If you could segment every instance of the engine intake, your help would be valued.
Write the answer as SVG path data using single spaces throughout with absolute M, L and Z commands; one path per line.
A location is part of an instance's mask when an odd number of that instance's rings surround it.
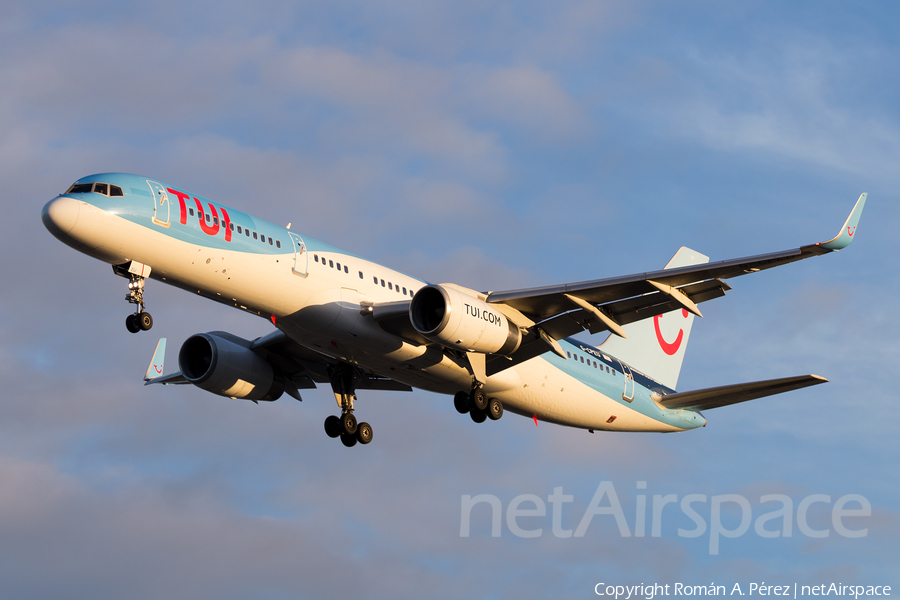
M 214 333 L 196 334 L 185 341 L 179 352 L 178 362 L 183 375 L 193 384 L 207 391 L 226 397 L 254 400 L 277 400 L 284 392 L 284 379 L 276 373 L 268 362 L 249 348 L 250 342 L 217 331 L 218 335 Z
M 418 291 L 410 303 L 410 320 L 416 330 L 426 338 L 444 346 L 463 351 L 490 354 L 510 355 L 517 350 L 521 342 L 521 333 L 518 327 L 497 310 L 476 296 L 449 285 L 427 285 Z

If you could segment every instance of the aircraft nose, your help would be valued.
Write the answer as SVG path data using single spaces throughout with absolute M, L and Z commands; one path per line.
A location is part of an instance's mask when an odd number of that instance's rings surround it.
M 74 227 L 77 221 L 79 213 L 79 201 L 70 197 L 60 196 L 50 201 L 43 207 L 42 214 L 42 221 L 47 229 L 55 236 L 60 238 L 68 234 Z

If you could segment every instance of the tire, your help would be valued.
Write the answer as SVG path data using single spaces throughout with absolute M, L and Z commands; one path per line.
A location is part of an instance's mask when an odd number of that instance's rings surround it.
M 488 401 L 488 405 L 486 413 L 489 418 L 494 421 L 498 420 L 502 417 L 503 413 L 503 408 L 502 404 L 497 398 L 492 398 Z
M 151 315 L 147 312 L 143 312 L 138 315 L 137 320 L 140 329 L 146 331 L 151 329 L 153 325 L 153 320 Z
M 354 435 L 345 434 L 341 434 L 340 437 L 342 443 L 347 447 L 351 447 L 357 444 L 357 437 Z
M 342 432 L 350 436 L 356 435 L 358 425 L 357 424 L 357 420 L 353 414 L 348 412 L 342 415 L 340 419 L 341 423 Z
M 469 395 L 464 392 L 457 392 L 454 397 L 454 406 L 457 411 L 461 414 L 465 414 L 469 412 L 468 399 Z
M 483 423 L 487 419 L 487 415 L 484 411 L 476 410 L 471 410 L 470 415 L 471 419 L 476 423 Z
M 135 314 L 129 314 L 126 318 L 126 327 L 128 331 L 132 333 L 136 333 L 141 330 Z
M 364 445 L 370 443 L 373 438 L 373 431 L 371 426 L 367 422 L 363 422 L 358 424 L 356 436 L 359 442 Z
M 336 438 L 340 436 L 342 431 L 341 432 L 342 426 L 340 418 L 334 415 L 331 415 L 326 418 L 324 425 L 326 434 L 331 438 Z
M 488 399 L 483 389 L 479 387 L 472 391 L 469 397 L 469 406 L 470 410 L 475 409 L 479 411 L 484 411 L 487 407 Z

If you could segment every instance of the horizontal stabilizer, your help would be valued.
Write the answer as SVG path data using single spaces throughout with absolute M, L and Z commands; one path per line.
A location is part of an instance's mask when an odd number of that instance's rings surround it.
M 827 382 L 828 380 L 816 375 L 803 375 L 794 377 L 738 384 L 692 391 L 670 394 L 665 396 L 653 395 L 654 400 L 666 408 L 675 409 L 705 410 L 729 405 L 790 391 Z

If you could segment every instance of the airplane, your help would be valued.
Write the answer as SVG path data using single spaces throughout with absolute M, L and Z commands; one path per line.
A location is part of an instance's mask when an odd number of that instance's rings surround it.
M 325 419 L 325 433 L 349 447 L 373 441 L 372 427 L 355 416 L 357 390 L 412 391 L 413 387 L 453 396 L 455 409 L 478 423 L 499 419 L 507 411 L 527 418 L 591 431 L 679 432 L 707 426 L 703 411 L 827 382 L 822 376 L 806 375 L 682 392 L 675 391 L 694 317 L 702 316 L 697 304 L 723 296 L 731 288 L 725 280 L 843 249 L 852 242 L 868 194 L 862 193 L 837 236 L 830 240 L 784 251 L 715 262 L 696 251 L 682 246 L 663 269 L 604 279 L 527 289 L 482 292 L 452 283 L 434 283 L 399 272 L 292 230 L 147 177 L 121 173 L 103 173 L 81 178 L 42 208 L 42 222 L 53 235 L 72 248 L 111 265 L 114 273 L 129 280 L 126 298 L 136 309 L 125 319 L 128 332 L 148 331 L 154 323 L 143 302 L 147 279 L 156 280 L 269 320 L 274 330 L 251 341 L 220 330 L 192 335 L 179 347 L 177 372 L 164 374 L 165 338 L 160 340 L 144 378 L 146 384 L 190 384 L 233 400 L 273 401 L 286 394 L 301 401 L 300 391 L 330 385 L 340 412 Z M 610 334 L 605 342 L 596 347 L 571 337 L 581 332 Z

